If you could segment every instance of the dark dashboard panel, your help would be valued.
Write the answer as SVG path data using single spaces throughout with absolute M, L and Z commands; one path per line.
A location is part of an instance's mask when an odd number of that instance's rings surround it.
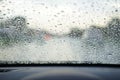
M 120 80 L 120 68 L 116 67 L 118 68 L 110 67 L 61 67 L 63 66 L 59 67 L 54 67 L 56 66 L 52 67 L 53 66 L 46 67 L 46 66 L 44 67 L 1 67 L 0 70 L 0 80 Z

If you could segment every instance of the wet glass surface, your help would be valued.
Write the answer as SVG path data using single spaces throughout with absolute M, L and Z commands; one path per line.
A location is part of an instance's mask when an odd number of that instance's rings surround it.
M 97 63 L 110 64 L 119 64 L 120 62 L 120 18 L 119 13 L 120 1 L 118 0 L 84 0 L 29 0 L 0 0 L 0 60 L 1 62 L 8 61 L 26 61 L 39 62 L 46 61 L 44 62 L 50 61 L 48 62 L 57 61 L 69 61 L 86 62 L 88 61 Z

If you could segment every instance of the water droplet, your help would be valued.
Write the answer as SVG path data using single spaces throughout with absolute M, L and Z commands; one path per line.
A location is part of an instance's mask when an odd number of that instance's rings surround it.
M 116 12 L 118 12 L 117 8 L 115 11 Z
M 6 14 L 3 14 L 4 17 Z
M 64 13 L 63 9 L 61 12 Z

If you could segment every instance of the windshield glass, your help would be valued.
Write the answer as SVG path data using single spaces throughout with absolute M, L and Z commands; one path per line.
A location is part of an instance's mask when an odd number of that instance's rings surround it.
M 84 62 L 100 63 L 105 64 L 119 64 L 120 62 L 120 14 L 119 16 L 120 10 L 120 0 L 0 0 L 0 61 L 1 63 L 8 62 L 24 62 L 26 63 L 31 62 L 35 63 L 60 62 L 68 61 L 81 63 Z

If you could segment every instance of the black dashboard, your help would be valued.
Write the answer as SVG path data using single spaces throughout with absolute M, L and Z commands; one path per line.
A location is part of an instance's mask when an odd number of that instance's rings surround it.
M 0 80 L 120 80 L 120 67 L 109 67 L 89 66 L 91 67 L 83 66 L 36 66 L 38 67 L 31 66 L 28 66 L 24 67 L 0 67 Z

